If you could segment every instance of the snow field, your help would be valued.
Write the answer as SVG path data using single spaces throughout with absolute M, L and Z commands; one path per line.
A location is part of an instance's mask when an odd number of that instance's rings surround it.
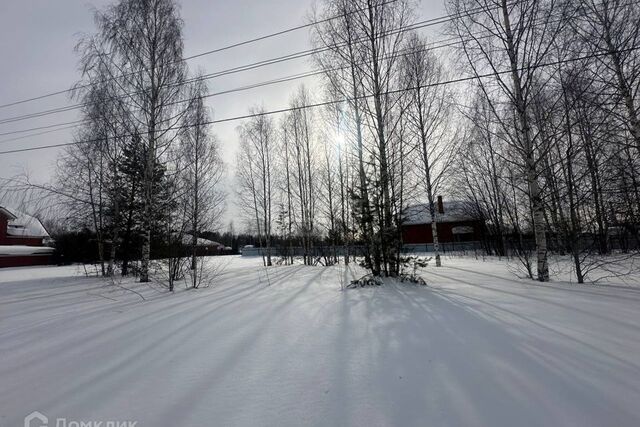
M 48 416 L 79 420 L 137 420 L 139 426 L 515 426 L 638 426 L 640 417 L 640 289 L 620 286 L 580 286 L 563 283 L 543 285 L 515 278 L 503 262 L 445 258 L 445 267 L 424 270 L 429 287 L 388 283 L 383 287 L 340 291 L 341 275 L 346 282 L 354 273 L 341 267 L 276 267 L 265 270 L 257 257 L 231 259 L 213 287 L 196 290 L 180 289 L 171 296 L 160 286 L 122 282 L 146 298 L 96 278 L 83 277 L 77 267 L 43 267 L 0 270 L 0 426 L 21 426 L 25 415 L 37 409 Z

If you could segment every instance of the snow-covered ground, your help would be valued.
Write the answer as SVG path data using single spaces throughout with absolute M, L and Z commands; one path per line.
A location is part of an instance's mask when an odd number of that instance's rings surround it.
M 52 419 L 95 421 L 132 420 L 140 427 L 157 426 L 634 426 L 640 425 L 640 288 L 614 284 L 610 286 L 542 284 L 516 279 L 503 262 L 445 258 L 446 267 L 424 271 L 429 287 L 389 284 L 383 287 L 340 291 L 341 278 L 350 279 L 350 272 L 341 267 L 275 267 L 265 272 L 258 259 L 233 258 L 210 289 L 180 290 L 171 296 L 158 285 L 123 283 L 145 297 L 95 278 L 82 277 L 77 267 L 44 267 L 0 270 L 0 427 L 22 426 L 24 416 L 37 409 Z

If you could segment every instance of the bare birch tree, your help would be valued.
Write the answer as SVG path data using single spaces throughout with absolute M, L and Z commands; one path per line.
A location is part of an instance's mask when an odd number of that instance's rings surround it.
M 210 120 L 208 111 L 203 99 L 207 93 L 206 86 L 202 80 L 196 80 L 191 92 L 191 104 L 183 122 L 184 130 L 181 138 L 180 151 L 178 155 L 182 157 L 184 168 L 181 172 L 186 185 L 186 208 L 189 221 L 189 231 L 191 235 L 191 254 L 192 288 L 198 288 L 202 279 L 202 269 L 198 267 L 198 238 L 205 231 L 210 231 L 219 220 L 223 210 L 225 194 L 222 189 L 222 183 L 224 167 L 220 154 L 217 139 L 211 132 L 208 124 Z
M 411 132 L 415 137 L 420 155 L 420 160 L 419 164 L 426 193 L 431 224 L 436 267 L 441 267 L 441 262 L 438 232 L 438 212 L 436 206 L 436 193 L 437 185 L 453 160 L 455 152 L 452 135 L 446 124 L 453 123 L 449 119 L 452 113 L 451 102 L 453 95 L 452 91 L 447 86 L 439 85 L 445 78 L 443 67 L 434 53 L 428 50 L 426 41 L 414 33 L 409 37 L 406 48 L 408 52 L 403 57 L 402 63 L 403 67 L 402 84 L 407 91 L 406 95 L 408 104 L 405 113 L 410 124 Z
M 277 147 L 274 126 L 271 118 L 264 114 L 264 109 L 252 109 L 253 117 L 238 128 L 240 140 L 240 151 L 238 155 L 236 165 L 239 188 L 239 195 L 243 201 L 243 206 L 248 206 L 255 219 L 257 231 L 261 241 L 265 246 L 260 249 L 265 257 L 265 266 L 272 266 L 272 233 L 275 185 L 275 170 L 274 151 Z
M 315 144 L 311 112 L 307 109 L 310 103 L 309 92 L 302 86 L 293 97 L 290 105 L 292 110 L 287 114 L 287 133 L 292 163 L 291 177 L 294 181 L 295 205 L 294 209 L 298 212 L 297 219 L 298 230 L 302 241 L 304 263 L 308 265 L 312 264 L 314 236 L 316 221 L 317 182 L 316 184 L 317 167 L 316 160 L 318 156 Z
M 499 104 L 492 104 L 491 108 L 506 134 L 512 134 L 510 141 L 511 148 L 520 160 L 523 173 L 526 178 L 536 244 L 537 262 L 537 280 L 549 281 L 548 253 L 544 206 L 544 196 L 540 181 L 540 155 L 547 149 L 532 128 L 531 101 L 544 78 L 540 67 L 548 58 L 553 41 L 565 27 L 567 21 L 561 2 L 554 0 L 524 0 L 516 2 L 505 0 L 449 0 L 447 4 L 449 12 L 456 16 L 452 25 L 453 30 L 460 40 L 461 52 L 473 74 L 477 76 L 481 88 L 484 92 L 497 91 L 506 102 L 507 107 L 513 111 L 513 125 L 504 120 Z M 491 78 L 480 78 L 486 73 L 491 73 Z
M 183 49 L 182 28 L 183 24 L 174 0 L 123 0 L 96 15 L 99 38 L 107 46 L 108 58 L 119 72 L 115 80 L 127 95 L 126 101 L 131 107 L 133 119 L 140 130 L 141 143 L 145 145 L 146 158 L 143 183 L 144 219 L 140 281 L 149 281 L 149 267 L 153 211 L 157 202 L 154 198 L 154 171 L 158 162 L 163 162 L 162 158 L 175 136 L 173 128 L 180 120 L 185 107 L 175 102 L 181 98 L 186 71 L 182 56 Z
M 397 230 L 397 215 L 393 212 L 392 189 L 392 169 L 389 163 L 390 145 L 395 127 L 392 123 L 398 97 L 391 96 L 390 92 L 397 87 L 398 53 L 402 46 L 406 28 L 413 17 L 407 1 L 360 0 L 356 1 L 326 0 L 315 19 L 321 19 L 332 15 L 341 17 L 335 20 L 323 21 L 323 25 L 317 26 L 314 38 L 316 45 L 325 47 L 325 53 L 317 58 L 331 84 L 350 101 L 354 118 L 357 144 L 359 179 L 358 209 L 361 222 L 361 234 L 368 247 L 366 261 L 375 276 L 383 275 L 390 276 L 398 273 Z M 376 207 L 369 193 L 375 188 Z M 365 138 L 370 138 L 370 145 L 366 144 Z M 365 129 L 371 131 L 365 135 Z

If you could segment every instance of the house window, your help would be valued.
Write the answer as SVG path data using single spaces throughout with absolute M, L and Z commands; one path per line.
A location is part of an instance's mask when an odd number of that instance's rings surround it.
M 469 226 L 457 226 L 452 228 L 452 232 L 455 242 L 461 242 L 473 240 L 474 232 L 473 227 Z

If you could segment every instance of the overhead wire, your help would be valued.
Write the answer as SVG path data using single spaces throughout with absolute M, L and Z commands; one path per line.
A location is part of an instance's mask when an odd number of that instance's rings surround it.
M 349 97 L 341 99 L 309 104 L 302 106 L 284 108 L 235 116 L 198 123 L 198 125 L 206 125 L 217 124 L 246 119 L 314 108 L 338 104 L 345 102 L 367 99 L 376 96 L 371 94 L 354 97 Z M 104 142 L 121 138 L 131 137 L 148 134 L 148 132 L 139 132 L 135 133 L 123 134 L 107 137 L 87 139 L 63 143 L 46 145 L 1 151 L 0 155 L 54 148 L 98 142 Z M 392 95 L 414 90 L 445 85 L 460 83 L 512 73 L 512 69 L 486 73 L 479 75 L 468 76 L 412 87 L 392 90 L 384 92 L 380 95 Z M 593 53 L 579 57 L 554 61 L 523 67 L 519 67 L 516 71 L 522 71 L 535 69 L 579 61 L 608 55 L 614 52 L 609 50 L 597 53 Z M 168 132 L 172 130 L 188 128 L 196 126 L 192 124 L 187 125 L 178 125 L 163 129 L 157 129 L 156 132 Z M 618 51 L 614 53 L 619 53 L 638 50 L 640 46 Z

